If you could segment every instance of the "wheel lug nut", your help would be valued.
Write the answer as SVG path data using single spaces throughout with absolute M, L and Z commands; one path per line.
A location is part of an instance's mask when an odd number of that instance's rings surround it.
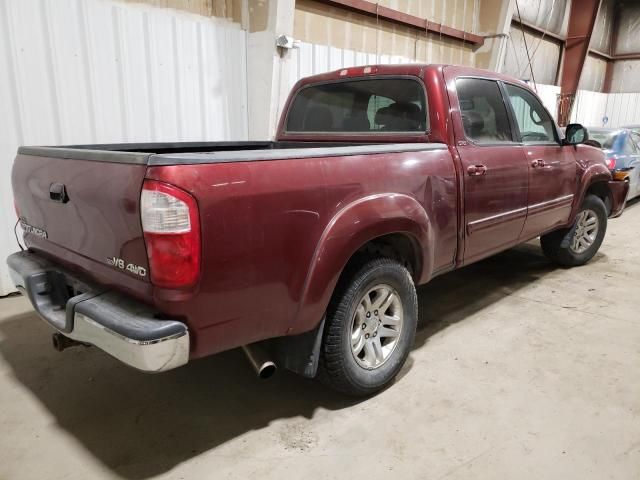
M 369 334 L 367 334 L 369 333 L 365 334 L 365 338 L 368 339 L 369 338 Z
M 366 324 L 364 323 L 363 322 L 362 327 L 363 330 L 366 329 Z
M 378 315 L 378 311 L 376 309 L 374 312 L 374 315 L 378 316 L 376 315 Z
M 377 336 L 377 332 L 374 332 L 373 335 L 373 337 L 376 337 Z
M 367 312 L 366 315 L 367 318 L 370 318 L 371 316 L 371 312 Z

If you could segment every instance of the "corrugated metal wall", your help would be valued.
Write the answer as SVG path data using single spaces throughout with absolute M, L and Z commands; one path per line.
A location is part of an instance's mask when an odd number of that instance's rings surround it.
M 580 89 L 600 92 L 603 88 L 607 65 L 607 61 L 593 55 L 588 55 L 585 62 L 578 86 Z
M 212 16 L 231 19 L 240 24 L 242 17 L 242 0 L 118 0 L 130 3 L 141 3 L 158 7 L 175 9 L 206 16 Z
M 537 93 L 544 105 L 555 120 L 557 120 L 557 98 L 560 93 L 560 87 L 553 85 L 537 84 Z
M 602 0 L 590 42 L 590 48 L 591 48 L 604 53 L 610 53 L 611 41 L 614 17 L 617 0 Z
M 531 59 L 536 82 L 544 84 L 555 84 L 560 54 L 560 45 L 549 37 L 544 38 L 524 31 L 516 25 L 511 25 L 510 36 L 506 50 L 504 65 L 500 71 L 517 78 L 531 80 L 531 76 L 525 44 L 525 38 Z
M 576 97 L 574 108 L 572 114 L 571 121 L 581 123 L 587 126 L 591 126 L 600 127 L 604 126 L 613 128 L 627 125 L 640 124 L 640 93 L 614 93 L 610 94 L 581 90 Z M 605 126 L 603 121 L 604 117 L 608 117 L 608 121 Z
M 632 54 L 640 53 L 640 3 L 636 2 L 625 2 L 620 5 L 619 26 L 616 45 L 613 46 L 615 55 Z M 612 77 L 612 92 L 636 92 L 640 91 L 640 60 L 631 60 L 627 61 L 615 61 Z
M 570 0 L 518 0 L 519 13 L 522 21 L 536 26 L 542 29 L 564 37 L 566 34 L 567 25 L 565 19 L 565 13 Z M 514 18 L 518 20 L 518 9 L 514 7 Z
M 0 296 L 12 289 L 3 258 L 17 248 L 12 232 L 15 221 L 9 173 L 17 147 L 24 144 L 49 145 L 79 143 L 247 139 L 245 33 L 239 25 L 226 20 L 199 16 L 179 11 L 104 0 L 0 0 L 0 167 L 5 172 L 0 178 L 0 200 L 5 208 L 0 209 Z
M 400 56 L 417 61 L 471 65 L 475 65 L 474 52 L 470 45 L 431 33 L 421 32 L 383 21 L 377 22 L 375 18 L 333 7 L 314 0 L 296 0 L 294 37 L 306 43 L 329 46 L 342 49 L 350 49 L 361 52 Z M 448 1 L 436 0 L 385 0 L 378 4 L 470 32 L 477 32 L 479 0 L 452 0 Z
M 631 54 L 638 53 L 640 45 L 639 37 L 640 35 L 640 4 L 636 0 L 631 2 L 620 2 L 620 7 L 617 41 L 614 47 L 615 55 Z

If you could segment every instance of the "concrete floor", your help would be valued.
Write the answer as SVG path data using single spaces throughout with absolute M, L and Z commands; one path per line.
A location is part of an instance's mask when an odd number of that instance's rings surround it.
M 0 479 L 209 478 L 308 478 L 499 479 L 640 479 L 640 254 L 640 203 L 634 204 L 619 219 L 612 220 L 602 250 L 588 266 L 567 270 L 549 265 L 534 242 L 436 280 L 420 290 L 422 320 L 413 353 L 396 384 L 376 397 L 360 401 L 343 398 L 314 383 L 283 372 L 267 383 L 256 380 L 241 353 L 235 350 L 158 376 L 143 375 L 121 365 L 96 349 L 75 349 L 59 354 L 50 347 L 50 331 L 21 296 L 0 300 Z

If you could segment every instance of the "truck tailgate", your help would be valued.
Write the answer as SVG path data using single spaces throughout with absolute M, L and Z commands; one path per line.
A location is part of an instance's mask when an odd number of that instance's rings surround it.
M 92 275 L 112 269 L 140 281 L 148 282 L 148 264 L 140 218 L 140 196 L 145 175 L 147 154 L 132 154 L 49 148 L 27 148 L 20 149 L 12 170 L 12 182 L 16 206 L 28 246 L 86 271 Z M 112 277 L 109 283 L 119 283 Z

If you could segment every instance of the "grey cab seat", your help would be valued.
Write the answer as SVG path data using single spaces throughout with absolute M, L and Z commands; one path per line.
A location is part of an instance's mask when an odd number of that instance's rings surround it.
M 379 109 L 376 114 L 375 120 L 377 124 L 381 126 L 381 130 L 386 131 L 418 131 L 423 129 L 423 115 L 422 110 L 417 104 L 406 102 L 397 102 L 385 107 Z
M 333 117 L 328 107 L 322 106 L 316 106 L 309 108 L 304 119 L 303 130 L 314 132 L 325 132 L 334 130 L 333 123 Z

